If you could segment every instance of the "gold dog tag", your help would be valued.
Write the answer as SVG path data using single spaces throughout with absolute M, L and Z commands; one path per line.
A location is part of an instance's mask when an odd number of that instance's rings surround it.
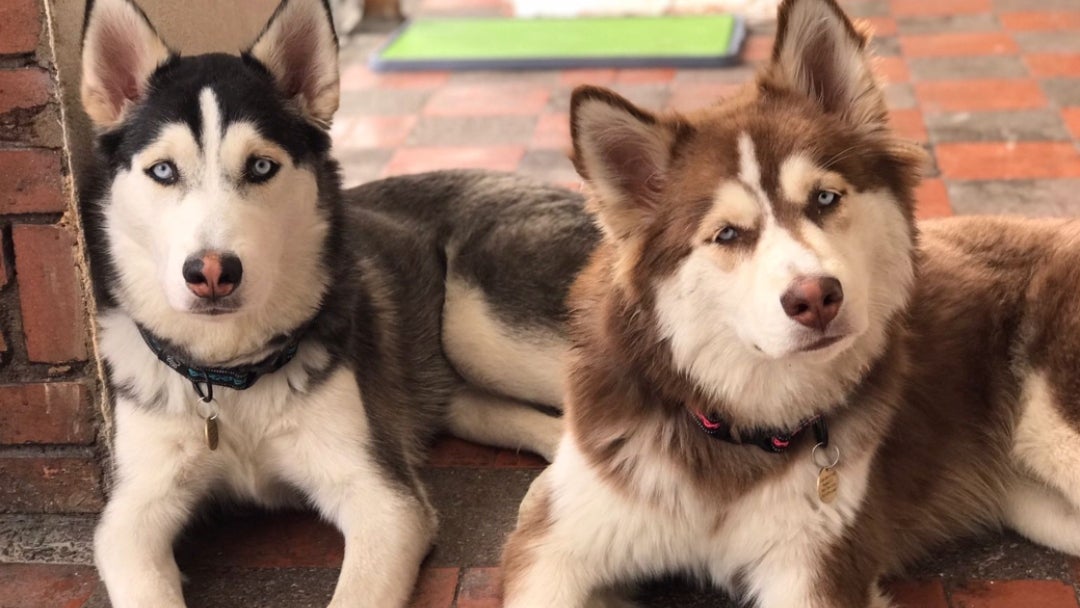
M 839 479 L 838 475 L 833 468 L 825 467 L 820 470 L 817 482 L 817 490 L 820 501 L 826 504 L 831 504 L 835 499 L 838 493 Z
M 216 413 L 209 415 L 205 420 L 205 436 L 208 448 L 212 451 L 217 449 L 219 442 L 219 431 Z

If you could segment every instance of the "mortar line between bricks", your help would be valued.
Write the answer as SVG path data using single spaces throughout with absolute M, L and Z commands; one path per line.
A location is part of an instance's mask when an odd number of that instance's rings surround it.
M 58 458 L 98 458 L 95 446 L 55 445 L 21 445 L 19 446 L 0 446 L 0 459 L 28 459 L 45 457 Z
M 53 147 L 41 145 L 34 143 L 29 143 L 12 140 L 3 141 L 3 145 L 0 148 L 6 151 L 39 151 L 62 152 L 62 147 Z M 41 107 L 48 107 L 48 102 Z
M 1066 582 L 1072 587 L 1078 605 L 1080 605 L 1080 588 L 1078 588 L 1076 575 L 1077 569 L 1074 565 L 1076 558 L 1072 557 L 1062 557 L 1065 561 Z
M 460 595 L 464 578 L 466 568 L 459 566 L 457 568 L 457 578 L 450 608 L 457 608 L 458 606 L 459 595 Z
M 955 581 L 952 577 L 942 576 L 941 580 L 947 606 L 950 608 L 954 607 L 953 599 L 952 595 L 956 585 Z
M 37 67 L 34 51 L 26 53 L 0 56 L 0 69 L 20 69 L 30 67 Z
M 52 363 L 27 362 L 22 365 L 21 373 L 9 374 L 0 371 L 0 386 L 46 384 L 69 382 L 77 383 L 86 380 L 86 366 L 91 363 L 87 361 L 75 361 L 56 364 Z M 13 352 L 11 347 L 9 343 L 9 352 Z M 25 352 L 21 353 L 25 358 Z M 65 372 L 62 368 L 67 368 Z
M 47 213 L 33 212 L 31 213 L 4 213 L 2 217 L 3 225 L 23 224 L 32 225 L 54 225 L 60 222 L 63 218 L 63 213 Z

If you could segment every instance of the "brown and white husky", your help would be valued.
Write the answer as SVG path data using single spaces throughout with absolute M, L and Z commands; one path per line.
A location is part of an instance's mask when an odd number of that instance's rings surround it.
M 572 291 L 574 312 L 565 434 L 552 467 L 535 483 L 504 554 L 505 596 L 507 608 L 577 608 L 610 587 L 671 571 L 689 572 L 762 608 L 882 608 L 892 605 L 877 579 L 951 537 L 1004 525 L 1055 549 L 1080 556 L 1080 270 L 1080 222 L 977 219 L 915 225 L 913 195 L 923 154 L 890 131 L 882 91 L 874 81 L 867 39 L 832 0 L 785 0 L 780 7 L 777 39 L 770 63 L 741 95 L 696 114 L 657 116 L 599 87 L 581 87 L 572 98 L 572 127 L 578 167 L 592 189 L 591 205 L 606 236 Z

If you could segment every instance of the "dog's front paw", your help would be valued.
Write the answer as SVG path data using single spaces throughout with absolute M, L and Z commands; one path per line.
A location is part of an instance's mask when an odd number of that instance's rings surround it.
M 533 481 L 530 485 L 525 495 L 520 502 L 518 512 L 518 519 L 519 523 L 527 518 L 529 513 L 538 508 L 540 496 L 546 495 L 550 468 L 541 472 Z

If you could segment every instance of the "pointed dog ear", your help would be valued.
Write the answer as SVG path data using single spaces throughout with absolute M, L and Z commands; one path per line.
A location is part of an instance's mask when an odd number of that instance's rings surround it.
M 339 87 L 338 44 L 329 7 L 324 0 L 283 0 L 247 54 L 262 63 L 272 74 L 279 90 L 288 98 L 295 101 L 306 118 L 323 127 L 328 127 L 338 107 L 340 94 Z
M 609 235 L 619 241 L 627 240 L 640 231 L 652 220 L 666 183 L 666 175 L 679 127 L 637 107 L 614 92 L 599 87 L 581 86 L 574 91 L 571 102 L 571 128 L 576 168 L 596 194 L 593 203 L 601 224 Z
M 780 83 L 805 95 L 817 103 L 827 112 L 836 114 L 854 126 L 880 127 L 886 124 L 887 112 L 884 96 L 874 77 L 867 36 L 857 30 L 834 0 L 785 0 L 779 8 L 777 34 L 771 62 L 764 72 L 767 80 Z
M 95 126 L 101 129 L 111 128 L 123 120 L 127 111 L 145 97 L 150 77 L 159 66 L 174 55 L 161 39 L 142 11 L 129 0 L 97 0 L 91 7 L 85 22 L 83 43 L 81 97 L 83 106 Z

